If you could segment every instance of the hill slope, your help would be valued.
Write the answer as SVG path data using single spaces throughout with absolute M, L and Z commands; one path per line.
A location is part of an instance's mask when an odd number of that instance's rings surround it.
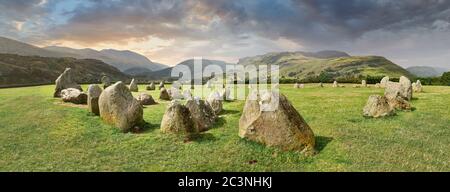
M 56 52 L 49 50 L 44 49 L 28 44 L 18 41 L 2 37 L 0 37 L 0 53 L 9 54 L 14 54 L 26 56 L 32 56 L 53 57 L 72 57 L 76 56 L 75 54 L 67 53 L 62 53 Z
M 425 66 L 413 66 L 415 67 L 411 67 L 407 68 L 408 71 L 413 74 L 419 77 L 438 77 L 442 75 L 443 73 L 447 71 L 448 70 L 436 68 Z
M 154 63 L 144 56 L 134 52 L 126 50 L 122 51 L 111 49 L 107 49 L 99 51 L 92 49 L 76 49 L 64 47 L 52 46 L 43 48 L 53 52 L 57 52 L 63 54 L 73 54 L 75 58 L 84 59 L 90 58 L 100 60 L 113 66 L 117 68 L 122 71 L 126 71 L 127 69 L 139 67 L 148 69 L 154 71 L 163 69 L 169 67 L 161 64 Z
M 383 57 L 375 56 L 353 56 L 340 52 L 342 54 L 327 54 L 324 56 L 323 52 L 312 53 L 300 52 L 283 52 L 279 53 L 271 53 L 253 57 L 241 58 L 238 64 L 247 65 L 269 65 L 274 64 L 280 66 L 280 76 L 289 79 L 298 79 L 302 80 L 313 79 L 325 74 L 332 79 L 359 78 L 363 78 L 369 76 L 383 76 L 387 75 L 393 77 L 407 76 L 408 77 L 415 77 L 413 75 L 401 67 L 395 64 Z M 327 51 L 327 53 L 331 53 L 333 51 Z M 336 51 L 333 53 L 340 53 Z
M 140 79 L 151 80 L 165 80 L 170 79 L 172 70 L 175 67 L 172 67 L 161 70 L 147 73 L 142 73 L 136 76 Z M 205 71 L 205 67 L 207 69 L 206 67 L 211 65 L 215 65 L 219 66 L 225 73 L 226 65 L 232 65 L 234 64 L 224 62 L 224 61 L 213 60 L 203 59 L 202 62 L 202 67 L 204 72 L 207 73 L 208 70 Z M 176 65 L 183 65 L 188 66 L 191 72 L 191 77 L 199 76 L 200 75 L 201 77 L 201 74 L 194 74 L 194 61 L 195 60 L 191 59 L 190 60 L 186 60 Z
M 0 54 L 0 87 L 6 87 L 54 83 L 57 77 L 63 72 L 65 68 L 73 68 L 75 75 L 75 80 L 80 83 L 88 83 L 99 82 L 103 74 L 107 75 L 114 80 L 127 80 L 128 76 L 121 72 L 117 69 L 99 60 L 87 59 L 61 58 L 53 58 L 34 56 L 22 56 L 10 54 Z

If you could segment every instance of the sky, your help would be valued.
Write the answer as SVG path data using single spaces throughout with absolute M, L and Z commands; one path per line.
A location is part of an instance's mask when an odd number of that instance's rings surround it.
M 412 66 L 429 66 L 450 68 L 450 0 L 258 0 L 0 0 L 0 35 L 40 46 L 65 46 L 75 48 L 82 48 L 131 50 L 147 56 L 152 61 L 172 65 L 194 57 L 223 60 L 229 62 L 237 62 L 240 58 L 263 54 L 270 52 L 335 50 L 344 51 L 352 55 L 378 55 L 383 56 L 405 67 Z

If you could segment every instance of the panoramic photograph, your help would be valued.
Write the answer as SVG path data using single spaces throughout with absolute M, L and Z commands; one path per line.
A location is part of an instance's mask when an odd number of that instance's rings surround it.
M 144 0 L 0 0 L 0 172 L 263 172 L 450 172 L 450 1 L 440 0 Z M 272 178 L 246 178 L 221 180 L 221 186 L 249 186 L 272 187 Z M 192 180 L 182 175 L 173 183 L 180 187 L 201 186 L 207 189 L 218 182 L 206 180 Z

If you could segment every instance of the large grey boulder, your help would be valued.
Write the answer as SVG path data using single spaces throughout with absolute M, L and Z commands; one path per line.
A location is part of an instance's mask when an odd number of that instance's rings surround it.
M 99 106 L 98 101 L 101 94 L 103 90 L 99 86 L 95 84 L 90 84 L 87 90 L 87 97 L 88 111 L 94 114 L 98 115 L 100 114 L 99 110 Z
M 207 102 L 212 108 L 217 116 L 223 109 L 223 101 L 222 103 L 223 98 L 221 96 L 219 92 L 215 91 L 208 96 Z
M 284 95 L 276 92 L 268 92 L 258 95 L 257 92 L 252 92 L 248 97 L 241 117 L 239 123 L 239 136 L 254 141 L 270 146 L 277 147 L 283 150 L 294 150 L 311 152 L 314 151 L 315 143 L 314 133 L 302 117 L 287 99 Z
M 385 92 L 384 96 L 386 97 L 391 107 L 395 109 L 404 110 L 410 110 L 411 106 L 408 101 L 412 96 L 410 91 L 408 90 L 413 86 L 411 85 L 407 85 L 407 83 L 405 88 L 405 84 L 398 83 L 394 82 L 388 82 L 386 85 Z
M 110 86 L 103 91 L 99 98 L 99 105 L 100 117 L 107 123 L 115 126 L 120 129 L 124 132 L 128 132 L 134 129 L 138 129 L 144 123 L 143 116 L 143 108 L 139 101 L 133 97 L 128 87 L 120 81 Z
M 72 88 L 77 89 L 81 91 L 83 91 L 80 85 L 77 84 L 74 79 L 73 74 L 74 76 L 72 69 L 70 68 L 66 68 L 64 72 L 56 79 L 55 83 L 56 87 L 55 88 L 54 97 L 61 97 L 61 91 L 65 89 Z
M 166 89 L 167 88 L 162 87 L 160 90 L 160 95 L 159 99 L 162 100 L 170 101 L 171 99 L 171 97 L 169 93 Z
M 146 93 L 142 93 L 138 95 L 137 100 L 143 105 L 153 105 L 157 104 L 151 95 L 150 95 Z
M 103 84 L 103 88 L 105 89 L 111 85 L 111 79 L 107 76 L 103 76 L 101 80 L 102 84 Z
M 369 98 L 366 105 L 363 110 L 363 115 L 367 117 L 372 117 L 376 118 L 394 115 L 395 111 L 390 105 L 387 98 L 383 96 L 373 95 L 369 97 Z
M 217 118 L 214 111 L 213 110 L 205 101 L 197 97 L 196 96 L 195 98 L 188 100 L 185 105 L 189 110 L 193 119 L 195 127 L 201 132 L 209 130 L 213 125 L 215 122 Z
M 147 86 L 146 89 L 146 90 L 153 91 L 151 90 L 156 90 L 156 88 L 154 82 L 151 82 L 153 83 L 149 83 L 151 84 Z
M 176 100 L 173 100 L 168 106 L 162 119 L 160 128 L 161 132 L 166 133 L 171 133 L 188 136 L 189 137 L 198 133 L 199 133 L 199 131 L 195 126 L 190 112 L 189 109 L 181 104 Z
M 76 104 L 86 104 L 87 102 L 87 94 L 84 93 L 77 89 L 73 88 L 69 88 L 61 91 L 61 97 L 64 102 L 68 102 Z
M 129 88 L 131 92 L 138 92 L 138 87 L 137 83 L 135 79 L 132 79 L 131 84 L 130 82 Z

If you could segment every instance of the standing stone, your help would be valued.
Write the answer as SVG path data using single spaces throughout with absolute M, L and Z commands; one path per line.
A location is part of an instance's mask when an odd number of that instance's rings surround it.
M 409 101 L 412 99 L 413 90 L 411 81 L 406 77 L 402 76 L 401 77 L 399 82 L 401 86 L 401 92 L 400 92 L 402 97 Z
M 386 85 L 385 92 L 384 96 L 386 97 L 391 107 L 397 109 L 410 110 L 411 106 L 408 102 L 408 89 L 405 89 L 403 84 L 394 82 L 388 82 Z
M 270 146 L 281 148 L 283 150 L 314 151 L 315 141 L 314 133 L 309 126 L 284 95 L 273 92 L 264 93 L 261 97 L 256 92 L 252 92 L 248 97 L 241 117 L 239 123 L 239 136 L 254 141 Z M 268 109 L 275 109 L 273 110 L 264 110 L 266 104 Z
M 81 91 L 83 91 L 80 85 L 79 85 L 74 81 L 73 76 L 73 72 L 71 68 L 66 68 L 64 72 L 57 78 L 55 82 L 56 86 L 55 88 L 54 97 L 61 97 L 61 91 L 64 89 L 72 88 L 77 89 Z
M 304 84 L 300 84 L 299 87 L 300 88 L 302 89 L 306 86 Z
M 361 86 L 363 87 L 367 87 L 367 83 L 366 80 L 362 80 Z
M 164 81 L 161 81 L 159 85 L 159 90 L 160 90 L 165 87 L 165 85 Z
M 167 90 L 163 87 L 160 89 L 160 95 L 159 99 L 164 100 L 170 101 L 171 99 L 170 95 Z
M 153 105 L 157 104 L 151 95 L 150 95 L 146 93 L 142 93 L 138 95 L 137 100 L 143 105 Z
M 199 131 L 202 132 L 209 130 L 213 125 L 217 118 L 214 111 L 213 110 L 205 101 L 200 99 L 201 98 L 196 97 L 187 101 L 186 106 L 189 110 L 192 116 L 194 123 L 194 124 Z
M 322 82 L 320 82 L 319 85 L 319 87 L 323 88 L 324 86 Z
M 62 90 L 60 94 L 62 99 L 64 102 L 68 102 L 76 104 L 86 104 L 87 102 L 87 95 L 79 90 L 80 89 L 71 88 L 66 89 Z
M 390 79 L 389 76 L 386 76 L 383 78 L 382 79 L 380 82 L 380 86 L 381 88 L 385 88 L 386 87 L 388 82 L 389 82 Z
M 296 84 L 295 82 L 294 87 L 296 89 L 300 88 L 300 86 L 297 82 Z
M 87 97 L 88 111 L 96 115 L 98 115 L 100 114 L 98 101 L 100 96 L 102 92 L 102 90 L 99 85 L 94 84 L 90 84 L 87 90 Z
M 111 79 L 107 76 L 103 76 L 101 80 L 102 84 L 103 84 L 103 88 L 105 89 L 111 85 Z
M 208 82 L 207 80 L 206 86 L 207 88 L 212 89 L 213 87 L 210 79 Z
M 381 84 L 380 83 L 376 83 L 375 86 L 375 88 L 381 88 Z
M 169 92 L 168 92 L 172 99 L 176 99 L 180 100 L 184 98 L 184 97 L 179 89 L 180 88 L 178 88 L 173 87 L 169 89 Z
M 146 89 L 147 90 L 151 91 L 156 89 L 154 82 L 151 82 L 150 85 L 147 86 Z
M 178 101 L 174 100 L 168 106 L 162 120 L 160 130 L 164 133 L 173 133 L 183 135 L 185 135 L 189 137 L 198 133 L 199 131 L 195 126 L 195 125 L 190 112 L 188 108 L 179 103 Z
M 413 84 L 413 91 L 416 92 L 423 92 L 423 87 L 420 80 L 417 80 L 417 82 Z
M 231 100 L 231 89 L 227 87 L 228 88 L 224 88 L 221 92 L 221 95 L 220 95 L 223 100 Z
M 187 89 L 183 91 L 183 98 L 186 100 L 192 99 L 192 94 L 190 90 L 188 89 Z
M 221 95 L 216 91 L 210 94 L 207 100 L 207 103 L 211 106 L 215 113 L 215 114 L 219 114 L 223 109 L 223 105 Z
M 333 84 L 332 88 L 333 87 L 334 88 L 338 88 L 339 86 L 337 81 L 334 81 Z
M 134 98 L 127 86 L 123 83 L 119 81 L 105 89 L 101 94 L 99 98 L 99 105 L 100 117 L 107 123 L 115 126 L 120 129 L 124 132 L 128 132 L 134 129 L 138 129 L 144 123 L 143 116 L 143 108 L 141 104 L 138 100 Z
M 390 106 L 387 98 L 383 96 L 373 95 L 369 97 L 369 98 L 366 105 L 363 110 L 363 115 L 367 117 L 373 117 L 375 118 L 389 116 L 394 115 L 395 113 L 394 109 Z
M 135 79 L 132 79 L 131 84 L 130 82 L 129 88 L 131 92 L 138 92 L 138 87 L 137 83 Z
M 176 81 L 175 80 L 172 84 L 172 88 L 179 89 L 183 88 L 182 87 L 182 84 L 180 82 Z

